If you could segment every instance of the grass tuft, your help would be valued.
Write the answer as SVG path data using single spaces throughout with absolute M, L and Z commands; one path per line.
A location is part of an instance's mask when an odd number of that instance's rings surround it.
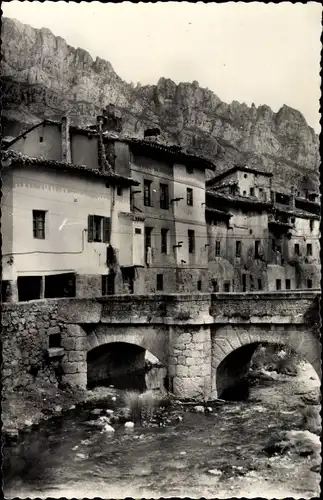
M 161 407 L 166 407 L 168 402 L 167 398 L 162 396 L 154 391 L 148 390 L 142 393 L 133 390 L 129 390 L 124 393 L 123 397 L 123 401 L 129 416 L 134 422 L 139 422 L 148 421 L 155 417 Z

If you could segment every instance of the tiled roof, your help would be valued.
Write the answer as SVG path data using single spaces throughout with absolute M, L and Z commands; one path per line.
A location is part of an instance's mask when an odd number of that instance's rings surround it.
M 217 214 L 226 218 L 231 218 L 232 216 L 232 214 L 228 212 L 211 207 L 206 206 L 205 211 Z
M 211 196 L 220 200 L 226 201 L 233 204 L 257 207 L 258 208 L 263 208 L 263 209 L 272 207 L 272 203 L 262 201 L 255 197 L 249 196 L 248 197 L 240 195 L 233 195 L 226 193 L 221 193 L 213 189 L 207 189 L 206 194 Z
M 273 207 L 273 212 L 275 212 L 282 213 L 287 215 L 301 218 L 305 218 L 320 219 L 320 216 L 304 210 L 302 209 L 289 207 L 283 204 L 275 203 Z
M 142 139 L 137 137 L 133 137 L 126 135 L 108 131 L 103 133 L 103 136 L 105 139 L 116 140 L 127 143 L 131 145 L 136 145 L 150 149 L 158 151 L 162 151 L 165 153 L 187 161 L 193 161 L 202 165 L 206 168 L 213 170 L 216 168 L 214 163 L 210 160 L 202 156 L 200 156 L 190 153 L 179 145 L 167 143 L 162 143 L 156 140 Z
M 241 171 L 263 175 L 268 177 L 272 177 L 273 175 L 274 174 L 264 171 L 244 165 L 234 165 L 236 166 L 230 168 L 227 170 L 220 173 L 216 175 L 212 178 L 206 181 L 206 184 L 209 186 L 213 184 L 215 182 L 225 177 L 230 174 L 240 170 Z
M 10 160 L 17 165 L 37 165 L 62 170 L 79 172 L 87 175 L 101 178 L 129 185 L 139 185 L 139 182 L 133 179 L 109 172 L 104 172 L 97 169 L 92 169 L 85 165 L 79 165 L 61 161 L 30 157 L 21 153 L 11 150 L 6 150 L 1 152 L 1 157 L 2 161 L 6 160 Z

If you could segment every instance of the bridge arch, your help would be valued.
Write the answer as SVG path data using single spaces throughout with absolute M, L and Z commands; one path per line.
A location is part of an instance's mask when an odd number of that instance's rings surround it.
M 166 365 L 168 357 L 168 342 L 160 328 L 156 328 L 146 325 L 135 330 L 128 327 L 104 325 L 98 325 L 87 335 L 87 387 L 91 388 L 97 385 L 109 383 L 121 388 L 144 389 L 146 385 L 145 373 L 145 369 L 146 352 L 150 353 L 161 363 Z
M 259 325 L 245 324 L 247 325 L 222 325 L 215 328 L 212 332 L 212 352 L 211 356 L 212 374 L 212 393 L 213 397 L 220 397 L 226 389 L 237 384 L 242 377 L 247 374 L 252 356 L 259 344 L 268 344 L 285 345 L 292 349 L 312 365 L 319 377 L 321 378 L 321 347 L 319 335 L 308 325 L 300 324 L 289 324 L 279 325 L 275 324 Z

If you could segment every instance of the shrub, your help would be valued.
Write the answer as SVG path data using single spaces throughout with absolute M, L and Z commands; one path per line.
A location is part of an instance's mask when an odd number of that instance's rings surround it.
M 251 361 L 251 368 L 256 369 L 260 369 L 262 368 L 271 371 L 275 371 L 278 373 L 296 376 L 299 359 L 297 354 L 287 346 L 271 345 L 264 346 L 260 345 L 256 350 Z
M 123 401 L 125 406 L 128 411 L 129 416 L 133 421 L 137 422 L 141 420 L 141 404 L 140 395 L 139 391 L 131 390 L 127 390 L 123 395 Z
M 123 397 L 123 401 L 128 412 L 129 416 L 133 421 L 142 423 L 144 421 L 151 420 L 157 413 L 161 407 L 165 407 L 169 403 L 168 398 L 162 397 L 154 391 L 149 390 L 142 393 L 133 390 L 129 390 L 124 393 Z

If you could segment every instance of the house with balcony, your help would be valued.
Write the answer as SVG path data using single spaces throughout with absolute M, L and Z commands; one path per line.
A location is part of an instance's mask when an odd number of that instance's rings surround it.
M 144 240 L 144 265 L 133 270 L 128 268 L 130 286 L 134 293 L 183 292 L 206 291 L 208 287 L 207 282 L 208 257 L 205 217 L 205 168 L 214 170 L 214 164 L 208 160 L 185 151 L 177 145 L 166 144 L 160 140 L 158 127 L 144 132 L 143 137 L 129 137 L 122 133 L 122 120 L 112 108 L 101 117 L 100 129 L 107 158 L 116 173 L 128 176 L 137 181 L 137 186 L 131 188 L 131 204 L 133 216 L 143 218 L 144 222 L 143 236 Z

